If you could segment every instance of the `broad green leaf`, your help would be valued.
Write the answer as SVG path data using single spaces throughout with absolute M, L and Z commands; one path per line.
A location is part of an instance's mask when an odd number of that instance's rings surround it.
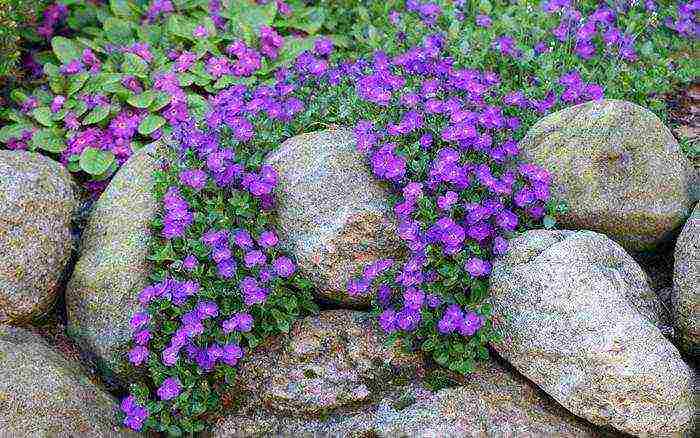
M 80 157 L 80 166 L 82 170 L 91 175 L 101 175 L 107 170 L 115 159 L 115 158 L 112 152 L 99 150 L 88 146 L 82 153 Z
M 45 106 L 40 107 L 36 108 L 32 111 L 32 115 L 36 121 L 40 124 L 44 126 L 49 127 L 53 126 L 52 113 L 49 107 Z
M 290 18 L 285 20 L 281 23 L 281 27 L 301 30 L 311 35 L 316 34 L 324 24 L 327 14 L 325 9 L 321 7 L 308 7 L 301 12 L 297 12 Z
M 181 15 L 173 14 L 168 17 L 165 28 L 168 33 L 191 41 L 197 41 L 193 34 L 197 24 L 196 23 Z
M 130 1 L 126 0 L 109 0 L 110 8 L 114 15 L 118 17 L 123 18 L 131 19 L 138 18 L 138 14 L 135 12 L 135 7 Z
M 43 65 L 43 70 L 44 72 L 49 78 L 59 76 L 61 75 L 59 67 L 52 63 L 46 63 L 44 64 Z
M 64 151 L 67 146 L 64 140 L 62 130 L 44 128 L 39 130 L 34 133 L 31 142 L 36 149 L 40 149 L 54 153 L 59 153 Z
M 192 93 L 187 95 L 187 101 L 188 107 L 191 113 L 196 119 L 201 120 L 204 116 L 204 114 L 208 111 L 209 107 L 208 103 L 205 98 L 197 94 Z
M 171 96 L 164 92 L 155 92 L 155 98 L 151 105 L 148 108 L 150 112 L 156 112 L 160 110 L 165 107 L 169 102 L 170 104 Z
M 262 26 L 271 26 L 277 14 L 277 2 L 271 0 L 265 4 L 259 4 L 246 0 L 228 0 L 221 15 L 229 18 L 233 26 L 239 29 L 233 29 L 234 34 L 239 33 L 247 43 L 251 43 L 259 31 Z
M 60 36 L 55 36 L 51 41 L 53 52 L 59 60 L 63 63 L 67 63 L 71 61 L 80 57 L 81 51 L 78 45 L 73 41 L 67 38 Z
M 127 103 L 137 108 L 142 108 L 140 109 L 148 108 L 152 104 L 156 97 L 156 92 L 148 90 L 138 95 L 134 95 L 127 99 Z
M 112 43 L 119 45 L 127 45 L 133 42 L 134 38 L 132 30 L 131 23 L 128 21 L 113 17 L 110 17 L 103 22 L 105 38 Z
M 79 91 L 84 85 L 89 78 L 89 74 L 86 72 L 82 72 L 75 75 L 70 76 L 68 80 L 68 86 L 67 95 L 70 96 Z
M 87 114 L 83 120 L 83 124 L 88 125 L 98 123 L 106 118 L 109 114 L 110 110 L 109 106 L 105 105 L 106 106 L 98 106 L 94 108 Z
M 147 77 L 148 67 L 147 63 L 143 59 L 137 55 L 132 53 L 124 53 L 124 60 L 122 64 L 122 72 L 128 74 L 143 78 Z
M 154 114 L 150 114 L 141 121 L 138 127 L 138 132 L 142 135 L 146 136 L 152 133 L 163 126 L 167 122 L 164 118 L 158 115 Z

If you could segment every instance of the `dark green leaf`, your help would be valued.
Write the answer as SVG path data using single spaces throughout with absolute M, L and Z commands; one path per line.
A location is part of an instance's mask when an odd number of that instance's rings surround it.
M 53 52 L 59 60 L 63 63 L 67 63 L 81 56 L 81 51 L 78 45 L 73 41 L 67 38 L 60 36 L 55 36 L 51 41 Z

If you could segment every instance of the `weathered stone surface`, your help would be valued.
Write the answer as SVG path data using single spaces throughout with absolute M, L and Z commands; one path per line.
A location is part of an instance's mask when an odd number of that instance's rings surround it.
M 700 202 L 686 223 L 676 243 L 674 258 L 674 285 L 671 299 L 676 329 L 682 348 L 690 355 L 696 358 L 700 358 Z
M 681 359 L 679 352 L 661 333 L 655 313 L 659 303 L 647 284 L 645 274 L 621 247 L 603 235 L 589 231 L 555 231 L 533 230 L 512 240 L 508 254 L 496 261 L 491 279 L 491 299 L 494 310 L 494 323 L 504 336 L 503 341 L 494 345 L 497 351 L 521 372 L 574 414 L 600 425 L 608 425 L 624 432 L 639 436 L 667 436 L 678 435 L 688 430 L 692 411 L 689 368 Z
M 362 156 L 356 152 L 352 133 L 345 129 L 335 129 L 300 135 L 286 141 L 266 159 L 266 163 L 272 165 L 279 173 L 279 184 L 276 192 L 278 205 L 278 226 L 282 247 L 296 257 L 300 270 L 313 281 L 321 298 L 355 306 L 367 305 L 370 297 L 356 298 L 347 296 L 346 288 L 348 280 L 360 274 L 364 266 L 380 258 L 395 256 L 402 244 L 394 232 L 395 228 L 386 190 L 372 177 Z
M 109 437 L 136 436 L 120 429 L 117 419 L 118 406 L 116 400 L 94 384 L 90 382 L 77 363 L 70 362 L 51 348 L 38 336 L 23 329 L 0 325 L 0 422 L 0 437 Z
M 134 155 L 117 173 L 95 205 L 82 239 L 79 259 L 66 291 L 66 299 L 68 318 L 68 332 L 85 351 L 94 356 L 101 371 L 109 378 L 125 381 L 128 368 L 125 353 L 130 336 L 129 319 L 139 308 L 137 294 L 147 283 L 150 268 L 146 259 L 149 239 L 149 223 L 160 206 L 152 193 L 153 180 L 152 173 L 157 169 L 156 146 L 150 146 Z
M 37 153 L 21 151 L 0 151 L 0 323 L 22 324 L 47 313 L 55 302 L 60 286 L 60 281 L 71 255 L 71 219 L 77 208 L 75 185 L 67 171 L 58 163 Z
M 423 372 L 421 355 L 403 353 L 399 347 L 387 347 L 383 345 L 386 337 L 369 314 L 356 311 L 336 310 L 321 312 L 318 316 L 308 317 L 296 322 L 289 334 L 272 339 L 244 360 L 238 375 L 243 389 L 257 396 L 262 403 L 278 412 L 315 417 L 321 416 L 330 411 L 337 411 L 368 404 L 378 397 L 390 381 L 410 378 Z
M 545 167 L 553 176 L 553 193 L 568 203 L 569 211 L 558 218 L 562 227 L 597 231 L 607 235 L 629 250 L 636 251 L 648 250 L 669 239 L 690 213 L 692 168 L 688 160 L 682 153 L 672 134 L 653 113 L 633 103 L 615 100 L 590 101 L 565 109 L 548 116 L 533 126 L 520 144 L 522 159 Z
M 535 436 L 591 437 L 616 435 L 598 431 L 591 425 L 575 417 L 552 401 L 530 382 L 505 368 L 494 360 L 478 364 L 474 373 L 462 380 L 459 386 L 431 392 L 416 378 L 401 386 L 385 384 L 384 395 L 372 399 L 371 403 L 356 406 L 352 409 L 328 411 L 322 418 L 307 415 L 306 411 L 290 412 L 277 410 L 275 404 L 266 405 L 256 398 L 248 399 L 237 412 L 228 416 L 217 425 L 209 436 L 220 438 L 246 436 L 351 437 L 449 437 Z

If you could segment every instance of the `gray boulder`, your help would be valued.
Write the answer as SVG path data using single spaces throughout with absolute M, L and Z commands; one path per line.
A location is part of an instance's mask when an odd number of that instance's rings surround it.
M 690 213 L 692 168 L 672 134 L 653 113 L 633 103 L 616 100 L 602 100 L 589 102 L 561 110 L 546 117 L 532 127 L 520 143 L 522 157 L 525 161 L 540 165 L 549 171 L 553 178 L 553 193 L 568 204 L 569 211 L 557 218 L 564 228 L 593 230 L 607 235 L 627 249 L 633 251 L 651 250 L 669 239 Z
M 129 321 L 132 315 L 140 309 L 137 297 L 138 292 L 149 283 L 150 263 L 146 260 L 150 236 L 149 224 L 160 205 L 152 192 L 154 180 L 152 174 L 158 167 L 156 156 L 161 152 L 153 145 L 138 152 L 119 170 L 105 191 L 95 204 L 82 238 L 80 256 L 66 291 L 68 322 L 67 331 L 85 351 L 95 358 L 101 372 L 118 383 L 125 383 L 128 379 L 129 368 L 126 356 L 127 345 L 131 336 Z
M 0 420 L 0 436 L 7 437 L 109 437 L 136 436 L 121 429 L 117 417 L 119 408 L 116 400 L 90 381 L 78 364 L 69 361 L 51 348 L 38 336 L 23 329 L 0 325 Z
M 491 279 L 491 300 L 494 311 L 494 325 L 503 335 L 503 341 L 493 345 L 498 352 L 528 378 L 574 414 L 595 424 L 609 426 L 636 436 L 678 436 L 689 429 L 692 410 L 690 387 L 691 373 L 678 351 L 661 333 L 657 313 L 660 304 L 641 269 L 621 247 L 603 235 L 588 231 L 555 231 L 533 230 L 512 240 L 508 254 L 496 261 Z
M 395 224 L 386 189 L 372 177 L 363 157 L 356 151 L 353 134 L 344 128 L 299 135 L 286 141 L 266 158 L 266 163 L 278 170 L 279 184 L 276 192 L 277 206 L 277 227 L 282 247 L 296 257 L 300 269 L 314 284 L 320 298 L 343 304 L 362 307 L 369 303 L 369 297 L 349 297 L 346 291 L 347 281 L 361 274 L 364 266 L 380 258 L 397 256 L 402 248 L 400 240 L 395 233 Z
M 682 347 L 691 357 L 700 358 L 700 204 L 698 204 L 683 229 L 676 243 L 674 257 L 674 266 L 673 287 L 671 297 L 671 301 L 676 329 Z
M 71 234 L 71 220 L 77 209 L 76 186 L 65 168 L 58 163 L 37 153 L 21 151 L 0 151 L 0 323 L 22 324 L 44 315 L 52 308 L 61 287 L 61 280 L 70 258 L 72 245 Z

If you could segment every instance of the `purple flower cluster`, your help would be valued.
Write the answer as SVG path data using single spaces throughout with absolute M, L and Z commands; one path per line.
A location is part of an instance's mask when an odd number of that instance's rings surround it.
M 163 205 L 165 212 L 162 235 L 167 239 L 171 239 L 177 237 L 183 237 L 187 228 L 194 222 L 194 215 L 189 209 L 189 205 L 186 200 L 182 197 L 178 188 L 173 186 L 169 188 L 163 199 Z
M 434 283 L 445 280 L 431 253 L 437 249 L 461 271 L 475 288 L 491 273 L 490 256 L 507 252 L 507 236 L 518 228 L 523 221 L 542 219 L 549 193 L 550 177 L 546 171 L 533 165 L 515 165 L 513 161 L 519 152 L 513 133 L 520 127 L 520 119 L 506 115 L 504 109 L 509 106 L 546 112 L 557 102 L 557 96 L 553 93 L 542 101 L 528 99 L 522 92 L 510 93 L 502 98 L 503 107 L 493 104 L 501 80 L 492 72 L 460 69 L 441 53 L 442 41 L 440 35 L 426 38 L 423 45 L 391 58 L 380 52 L 375 55 L 371 64 L 361 61 L 355 62 L 355 74 L 346 75 L 356 86 L 357 94 L 363 99 L 380 107 L 390 106 L 400 110 L 396 120 L 381 126 L 366 120 L 359 121 L 354 129 L 358 150 L 367 156 L 375 177 L 389 181 L 401 195 L 394 208 L 399 224 L 397 232 L 410 251 L 410 255 L 401 266 L 381 259 L 366 268 L 363 276 L 348 283 L 347 292 L 352 296 L 367 294 L 377 281 L 377 302 L 384 308 L 378 321 L 386 332 L 413 332 L 422 324 L 424 309 L 441 314 L 436 330 L 442 335 L 472 336 L 485 325 L 485 317 L 475 310 L 447 304 L 450 300 L 424 292 Z M 566 90 L 561 99 L 567 103 L 600 98 L 603 90 L 592 84 L 585 84 L 576 72 L 561 78 Z M 415 142 L 430 158 L 425 173 L 413 171 L 408 167 L 405 146 Z M 431 223 L 419 218 L 420 206 L 431 206 L 438 215 Z M 481 193 L 481 202 L 466 198 L 465 193 Z M 509 55 L 517 56 L 512 45 L 510 49 L 501 49 Z M 452 293 L 469 295 L 469 288 Z M 426 121 L 439 121 L 437 130 Z
M 700 37 L 700 22 L 698 19 L 698 15 L 700 12 L 700 0 L 693 0 L 688 2 L 679 2 L 677 9 L 677 15 L 675 18 L 671 17 L 667 17 L 664 23 L 667 27 L 675 31 L 681 35 L 690 38 L 696 38 Z
M 135 430 L 141 430 L 144 422 L 149 416 L 149 412 L 147 408 L 138 404 L 136 399 L 132 394 L 123 399 L 120 406 L 122 411 L 126 416 L 123 423 L 128 428 Z
M 56 28 L 61 22 L 67 18 L 69 10 L 65 4 L 59 3 L 58 2 L 50 5 L 44 10 L 41 23 L 36 29 L 38 34 L 43 37 L 48 39 L 53 36 Z

